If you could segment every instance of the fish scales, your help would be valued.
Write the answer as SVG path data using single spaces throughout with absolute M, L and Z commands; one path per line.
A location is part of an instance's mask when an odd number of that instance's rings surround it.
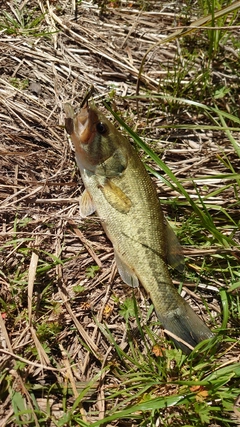
M 124 281 L 132 286 L 136 286 L 140 282 L 149 294 L 159 318 L 166 330 L 175 336 L 174 341 L 187 353 L 199 342 L 214 335 L 178 293 L 173 284 L 168 269 L 166 259 L 167 246 L 166 229 L 162 212 L 155 187 L 136 151 L 129 142 L 100 111 L 85 105 L 77 115 L 70 114 L 71 124 L 68 129 L 75 146 L 76 158 L 86 190 L 81 200 L 83 216 L 86 216 L 96 210 L 106 233 L 113 245 L 118 269 Z M 186 346 L 181 340 L 188 344 Z
M 91 194 L 96 206 L 96 210 L 104 228 L 106 233 L 111 241 L 115 250 L 126 262 L 140 280 L 145 289 L 150 293 L 152 300 L 156 299 L 153 295 L 160 296 L 160 291 L 162 298 L 161 305 L 165 305 L 169 309 L 172 304 L 171 292 L 167 292 L 167 285 L 171 287 L 173 286 L 166 264 L 165 257 L 165 246 L 164 235 L 158 224 L 163 222 L 163 216 L 159 206 L 159 202 L 151 181 L 148 175 L 145 174 L 145 169 L 139 158 L 135 156 L 131 156 L 129 160 L 128 165 L 123 176 L 111 179 L 125 194 L 131 195 L 131 199 L 132 207 L 127 213 L 122 213 L 109 204 L 99 186 L 99 181 L 95 174 L 89 174 L 85 172 L 82 176 L 85 186 Z M 138 202 L 144 200 L 144 204 Z M 151 288 L 148 286 L 151 282 Z M 163 284 L 162 288 L 159 283 Z

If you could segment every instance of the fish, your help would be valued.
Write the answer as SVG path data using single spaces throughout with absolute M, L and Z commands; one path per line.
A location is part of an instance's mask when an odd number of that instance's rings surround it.
M 65 104 L 66 119 L 65 126 L 74 146 L 76 159 L 85 188 L 80 200 L 80 215 L 84 218 L 96 212 L 107 235 L 113 246 L 115 259 L 119 274 L 124 282 L 132 287 L 143 286 L 150 297 L 157 315 L 167 334 L 184 353 L 189 354 L 199 342 L 213 337 L 213 333 L 180 295 L 173 284 L 168 267 L 168 261 L 181 270 L 183 257 L 179 250 L 180 244 L 175 234 L 163 215 L 156 188 L 139 155 L 129 140 L 122 135 L 100 110 L 86 102 L 76 115 L 70 104 Z

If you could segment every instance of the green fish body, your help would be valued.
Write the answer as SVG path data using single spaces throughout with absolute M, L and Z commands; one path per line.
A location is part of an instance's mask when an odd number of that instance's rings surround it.
M 137 286 L 139 281 L 149 294 L 159 318 L 165 329 L 180 348 L 187 353 L 199 342 L 214 335 L 178 293 L 173 284 L 167 267 L 166 256 L 168 252 L 173 262 L 181 263 L 181 257 L 175 256 L 170 241 L 177 245 L 177 239 L 172 230 L 166 225 L 155 188 L 146 170 L 137 153 L 130 143 L 101 112 L 94 108 L 85 105 L 78 114 L 74 116 L 68 105 L 67 129 L 75 146 L 76 158 L 84 184 L 86 189 L 81 198 L 80 207 L 81 215 L 85 217 L 96 211 L 107 235 L 113 245 L 117 267 L 123 281 L 132 286 Z

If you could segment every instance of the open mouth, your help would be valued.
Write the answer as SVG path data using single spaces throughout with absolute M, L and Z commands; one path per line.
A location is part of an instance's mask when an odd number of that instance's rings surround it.
M 81 108 L 81 109 L 78 115 L 77 115 L 75 124 L 76 128 L 75 130 L 76 132 L 79 136 L 82 144 L 87 144 L 90 142 L 92 135 L 92 130 L 90 124 L 91 123 L 90 118 L 90 111 L 87 104 L 85 104 L 85 106 Z

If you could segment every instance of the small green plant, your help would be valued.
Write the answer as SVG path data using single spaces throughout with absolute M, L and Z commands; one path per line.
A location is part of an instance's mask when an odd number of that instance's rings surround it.
M 23 90 L 27 88 L 29 84 L 29 80 L 27 79 L 22 79 L 24 80 L 17 78 L 10 78 L 9 81 L 11 85 L 20 90 Z M 21 226 L 23 227 L 28 224 L 31 220 L 31 218 L 26 218 Z
M 27 7 L 23 7 L 21 10 L 16 4 L 11 6 L 11 12 L 4 10 L 2 11 L 2 15 L 0 18 L 0 30 L 4 32 L 9 35 L 17 35 L 38 37 L 41 36 L 47 36 L 52 33 L 50 33 L 41 29 L 42 24 L 45 18 L 44 14 L 40 13 L 39 8 L 32 9 L 30 12 Z
M 61 326 L 58 321 L 50 321 L 52 322 L 42 323 L 38 325 L 37 326 L 37 334 L 39 339 L 43 344 L 44 342 L 45 341 L 50 341 L 54 340 L 56 336 L 61 330 Z
M 93 265 L 86 268 L 86 276 L 89 278 L 94 278 L 99 270 L 100 270 L 100 267 L 96 265 Z
M 81 293 L 85 291 L 86 289 L 84 286 L 80 285 L 76 285 L 73 287 L 73 291 L 76 293 Z
M 119 314 L 124 318 L 127 323 L 129 318 L 130 317 L 134 317 L 135 315 L 135 306 L 133 298 L 126 298 L 126 300 L 122 303 L 120 307 Z
M 37 19 L 37 21 L 29 22 L 25 17 L 23 13 L 19 9 L 15 9 L 14 12 L 14 16 L 11 14 L 5 11 L 3 11 L 3 16 L 0 22 L 0 28 L 10 35 L 11 34 L 28 34 L 36 31 L 36 29 L 35 25 L 39 23 L 40 23 L 43 18 L 42 17 Z
M 227 41 L 229 37 L 229 32 L 227 27 L 233 25 L 234 22 L 237 15 L 237 11 L 230 14 L 225 15 L 220 18 L 215 17 L 216 12 L 229 5 L 233 2 L 230 0 L 225 1 L 221 0 L 199 0 L 200 8 L 205 16 L 210 14 L 212 16 L 212 20 L 210 26 L 213 28 L 208 29 L 206 33 L 207 33 L 209 42 L 209 46 L 208 53 L 211 59 L 218 54 L 220 49 Z

